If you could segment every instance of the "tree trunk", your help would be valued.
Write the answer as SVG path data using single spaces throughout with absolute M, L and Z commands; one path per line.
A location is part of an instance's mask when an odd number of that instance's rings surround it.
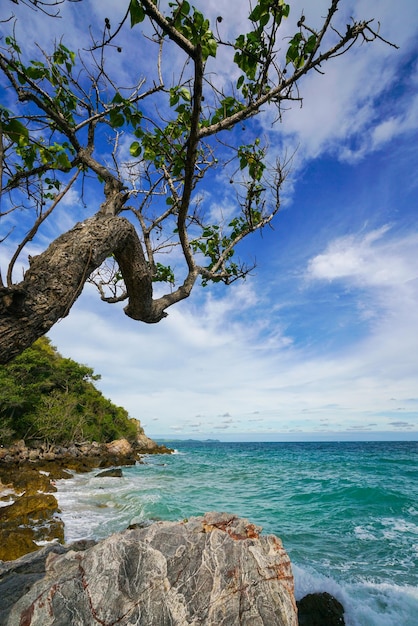
M 115 216 L 106 216 L 100 213 L 95 216 L 75 225 L 72 229 L 55 240 L 44 253 L 31 259 L 30 266 L 22 282 L 10 288 L 1 288 L 0 293 L 0 363 L 5 364 L 43 335 L 60 319 L 66 316 L 80 294 L 89 275 L 102 264 L 107 257 L 114 255 L 124 278 L 129 298 L 129 303 L 124 312 L 132 318 L 150 323 L 158 322 L 166 314 L 152 299 L 152 280 L 139 238 L 134 227 L 127 219 Z

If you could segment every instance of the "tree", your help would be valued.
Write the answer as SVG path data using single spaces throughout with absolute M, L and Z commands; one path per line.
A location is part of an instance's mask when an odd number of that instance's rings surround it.
M 101 377 L 95 374 L 91 368 L 61 356 L 51 344 L 48 338 L 42 337 L 31 346 L 6 365 L 0 366 L 0 444 L 6 444 L 17 439 L 24 439 L 28 441 L 45 441 L 49 443 L 68 443 L 85 440 L 104 442 L 123 437 L 132 441 L 136 439 L 138 423 L 130 418 L 125 409 L 115 406 L 110 400 L 106 399 L 93 384 Z
M 88 280 L 97 285 L 102 300 L 109 303 L 126 301 L 125 314 L 138 321 L 155 324 L 165 317 L 167 308 L 189 296 L 199 278 L 203 286 L 211 282 L 230 283 L 247 275 L 251 268 L 235 258 L 235 249 L 244 239 L 270 224 L 280 207 L 280 191 L 286 177 L 287 161 L 269 163 L 267 146 L 253 133 L 241 133 L 241 127 L 268 106 L 276 108 L 279 121 L 287 105 L 302 102 L 298 87 L 303 76 L 315 71 L 322 72 L 326 63 L 349 50 L 355 44 L 382 38 L 370 21 L 353 22 L 339 29 L 335 21 L 341 0 L 331 0 L 327 14 L 319 27 L 311 27 L 303 14 L 297 23 L 297 31 L 282 45 L 280 30 L 291 9 L 283 0 L 259 0 L 251 4 L 248 17 L 249 31 L 229 41 L 222 37 L 222 16 L 213 24 L 186 0 L 172 0 L 164 11 L 156 0 L 129 0 L 125 17 L 114 31 L 107 17 L 100 38 L 94 39 L 86 55 L 77 55 L 60 41 L 51 53 L 41 50 L 37 59 L 29 59 L 11 32 L 4 40 L 0 53 L 0 70 L 9 93 L 14 92 L 16 100 L 13 110 L 0 105 L 0 174 L 2 193 L 2 217 L 23 210 L 28 229 L 11 255 L 6 277 L 0 277 L 0 362 L 6 363 L 67 315 Z M 93 208 L 89 216 L 58 236 L 42 253 L 30 259 L 22 279 L 15 279 L 16 262 L 71 188 L 95 186 L 99 180 L 103 201 Z M 148 76 L 137 76 L 136 84 L 127 90 L 109 73 L 105 62 L 108 51 L 122 52 L 123 31 L 131 26 L 146 43 Z M 236 190 L 236 213 L 214 221 L 199 189 L 203 179 L 208 179 L 222 167 L 227 167 Z M 221 51 L 231 57 L 231 85 L 224 86 L 216 79 L 216 61 Z M 154 295 L 156 281 L 165 285 L 167 289 Z M 183 59 L 177 74 L 171 59 Z M 152 53 L 155 65 L 153 72 L 148 70 Z M 129 159 L 122 149 L 128 140 Z M 0 241 L 9 244 L 9 232 Z M 61 3 L 45 0 L 43 6 Z

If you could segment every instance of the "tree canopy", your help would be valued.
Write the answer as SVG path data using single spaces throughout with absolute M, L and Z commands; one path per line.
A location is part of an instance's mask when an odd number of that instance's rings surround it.
M 94 374 L 92 369 L 60 355 L 47 338 L 42 337 L 8 364 L 0 367 L 0 386 L 1 390 L 0 411 L 0 443 L 7 444 L 12 440 L 21 439 L 28 441 L 44 441 L 51 443 L 66 444 L 79 441 L 89 441 L 108 442 L 121 437 L 135 440 L 137 433 L 137 426 L 124 409 L 116 406 L 104 397 L 94 384 L 101 377 Z
M 237 252 L 242 241 L 270 224 L 280 208 L 280 193 L 288 172 L 289 158 L 272 154 L 260 133 L 245 126 L 267 108 L 275 110 L 276 123 L 285 122 L 285 108 L 302 102 L 300 87 L 303 77 L 312 72 L 322 73 L 327 63 L 349 50 L 355 43 L 367 43 L 381 37 L 372 20 L 338 24 L 338 9 L 343 0 L 332 0 L 321 24 L 312 24 L 304 13 L 298 19 L 295 32 L 283 39 L 281 32 L 292 8 L 283 0 L 260 0 L 248 4 L 248 30 L 229 41 L 223 34 L 222 2 L 213 23 L 187 1 L 129 0 L 123 20 L 114 27 L 110 16 L 100 25 L 92 24 L 90 48 L 76 53 L 61 39 L 51 51 L 38 46 L 36 55 L 14 36 L 13 21 L 5 21 L 0 46 L 0 82 L 3 93 L 0 115 L 1 244 L 8 255 L 8 267 L 0 279 L 0 362 L 6 363 L 67 315 L 87 281 L 97 286 L 101 299 L 109 304 L 126 301 L 125 312 L 130 318 L 147 323 L 160 322 L 169 307 L 188 297 L 196 284 L 229 283 L 246 276 L 253 266 L 239 260 Z M 203 180 L 214 182 L 221 172 L 236 191 L 235 210 L 215 213 L 205 200 Z M 130 63 L 128 86 L 119 66 L 106 60 L 115 53 L 123 55 L 125 29 L 133 29 L 138 41 L 138 63 Z M 63 229 L 55 215 L 74 189 L 82 200 L 86 187 L 97 189 L 98 203 L 79 206 L 65 210 L 74 227 Z M 61 0 L 21 0 L 24 4 L 47 11 L 61 4 Z M 55 234 L 46 242 L 41 233 L 45 222 L 52 223 Z M 229 81 L 221 80 L 218 73 L 226 62 L 231 71 Z M 40 253 L 30 256 L 26 250 L 36 241 Z M 17 270 L 17 261 L 24 264 L 23 278 Z

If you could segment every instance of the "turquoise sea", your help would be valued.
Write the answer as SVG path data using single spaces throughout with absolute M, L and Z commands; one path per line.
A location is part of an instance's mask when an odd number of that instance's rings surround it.
M 168 445 L 176 448 L 176 454 L 144 457 L 145 463 L 123 469 L 123 478 L 96 478 L 97 471 L 58 482 L 58 498 L 65 526 L 67 542 L 82 538 L 102 538 L 135 522 L 158 519 L 176 520 L 214 510 L 236 513 L 262 526 L 265 533 L 274 533 L 280 537 L 292 560 L 296 584 L 296 597 L 300 598 L 312 591 L 328 591 L 340 600 L 346 608 L 346 625 L 351 626 L 416 626 L 418 622 L 418 442 L 306 443 L 232 443 L 175 441 Z

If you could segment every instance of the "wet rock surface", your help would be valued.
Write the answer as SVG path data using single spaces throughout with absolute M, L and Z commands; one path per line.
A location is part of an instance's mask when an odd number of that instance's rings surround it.
M 37 572 L 32 583 L 27 582 L 24 593 L 3 615 L 4 626 L 19 626 L 23 624 L 38 626 L 81 624 L 85 626 L 104 624 L 147 626 L 198 626 L 296 626 L 298 622 L 293 590 L 293 578 L 289 558 L 278 537 L 260 535 L 260 529 L 247 521 L 228 514 L 212 513 L 182 522 L 157 522 L 145 528 L 137 528 L 116 534 L 83 551 L 58 547 L 45 557 L 45 573 Z M 0 584 L 0 594 L 4 583 L 10 589 L 20 571 L 28 572 L 30 563 L 39 556 L 37 552 L 11 564 L 12 571 L 4 564 Z
M 133 445 L 124 439 L 105 444 L 100 444 L 95 442 L 73 445 L 68 447 L 43 445 L 38 448 L 28 448 L 22 440 L 9 448 L 0 448 L 0 561 L 9 561 L 39 549 L 39 545 L 52 541 L 64 543 L 64 526 L 59 516 L 58 503 L 54 495 L 56 491 L 55 479 L 70 478 L 74 472 L 79 473 L 90 471 L 97 468 L 112 468 L 113 475 L 121 477 L 122 471 L 119 466 L 130 465 L 141 461 L 141 455 L 152 453 L 171 453 L 169 449 L 163 446 L 159 446 L 144 434 Z
M 96 478 L 111 477 L 113 477 L 118 478 L 123 477 L 123 473 L 121 469 L 122 468 L 112 468 L 114 469 L 105 470 L 97 474 L 96 473 Z
M 0 499 L 0 560 L 12 560 L 39 549 L 38 543 L 53 541 L 64 542 L 64 526 L 58 515 L 58 503 L 54 495 L 56 489 L 51 479 L 51 474 L 40 471 L 34 467 L 29 466 L 25 468 L 4 465 L 0 466 L 0 490 L 4 495 Z M 55 471 L 56 477 L 62 477 L 62 469 Z

